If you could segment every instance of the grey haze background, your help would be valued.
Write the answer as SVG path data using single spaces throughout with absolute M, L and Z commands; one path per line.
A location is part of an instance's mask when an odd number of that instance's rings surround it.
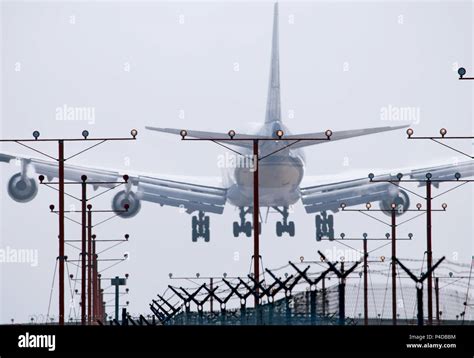
M 109 143 L 73 161 L 79 164 L 161 174 L 218 177 L 217 156 L 224 151 L 210 143 L 181 143 L 177 137 L 144 131 L 144 125 L 226 131 L 251 129 L 249 122 L 263 122 L 270 60 L 272 2 L 5 2 L 1 4 L 1 92 L 1 137 L 28 137 L 35 128 L 45 137 L 78 136 L 84 128 L 96 136 L 127 136 L 132 127 L 139 130 L 137 143 Z M 472 76 L 472 2 L 280 2 L 280 32 L 282 107 L 284 120 L 294 133 L 332 129 L 346 129 L 399 124 L 380 120 L 380 108 L 390 105 L 420 108 L 420 124 L 411 124 L 417 134 L 434 134 L 445 125 L 451 134 L 472 134 L 473 83 L 457 81 L 457 65 L 463 65 Z M 192 244 L 190 236 L 190 216 L 174 209 L 143 202 L 141 214 L 129 221 L 118 219 L 97 228 L 98 238 L 117 238 L 129 232 L 131 241 L 106 253 L 102 257 L 118 257 L 128 252 L 131 259 L 105 272 L 104 276 L 129 273 L 130 307 L 132 313 L 149 313 L 148 302 L 169 283 L 168 272 L 178 275 L 222 275 L 243 275 L 248 274 L 252 244 L 250 239 L 232 237 L 231 222 L 237 219 L 237 211 L 228 205 L 223 216 L 211 216 L 212 242 Z M 35 314 L 40 319 L 47 313 L 57 248 L 57 220 L 47 208 L 58 199 L 53 191 L 42 186 L 35 201 L 21 205 L 8 198 L 5 184 L 18 167 L 1 165 L 1 247 L 38 249 L 39 265 L 7 263 L 1 264 L 0 322 L 25 321 Z M 449 162 L 456 159 L 453 153 L 426 141 L 407 141 L 404 130 L 307 148 L 308 176 L 346 174 L 359 170 L 365 175 L 374 168 L 422 167 L 436 161 Z M 444 200 L 450 205 L 447 213 L 434 215 L 434 254 L 469 263 L 472 253 L 472 189 L 467 186 L 435 202 L 439 206 Z M 316 258 L 316 250 L 332 249 L 335 244 L 314 241 L 314 216 L 307 216 L 299 204 L 291 218 L 297 223 L 297 237 L 275 238 L 275 214 L 263 228 L 261 247 L 265 267 L 277 267 L 300 257 Z M 382 236 L 387 228 L 361 216 L 347 213 L 336 216 L 336 233 L 345 232 L 347 236 Z M 425 249 L 424 219 L 400 228 L 400 236 L 414 232 L 414 242 L 398 244 L 401 257 L 421 258 Z M 56 108 L 65 105 L 95 107 L 95 123 L 55 120 Z M 80 238 L 79 226 L 67 223 L 67 238 Z M 18 146 L 4 143 L 0 149 L 20 153 L 30 153 Z M 51 314 L 57 315 L 57 280 L 51 301 Z M 96 200 L 95 207 L 109 208 L 111 195 Z M 462 149 L 470 153 L 472 142 L 456 143 Z M 68 247 L 69 259 L 77 259 L 78 251 Z M 70 154 L 83 146 L 69 145 Z M 46 146 L 42 149 L 55 153 L 55 148 Z M 21 71 L 15 71 L 16 63 L 21 63 Z M 345 61 L 350 70 L 343 71 Z M 233 260 L 237 251 L 241 259 Z M 388 256 L 388 249 L 379 252 Z

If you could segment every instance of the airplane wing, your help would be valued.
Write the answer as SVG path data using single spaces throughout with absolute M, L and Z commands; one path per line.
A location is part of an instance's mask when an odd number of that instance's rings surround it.
M 219 214 L 223 212 L 226 201 L 227 189 L 216 185 L 207 185 L 199 183 L 193 183 L 187 180 L 173 179 L 151 175 L 136 175 L 122 171 L 71 165 L 66 163 L 64 173 L 66 181 L 80 181 L 82 175 L 86 175 L 91 182 L 115 182 L 122 181 L 123 174 L 127 174 L 129 178 L 124 190 L 117 193 L 112 205 L 115 210 L 123 210 L 124 199 L 130 206 L 129 213 L 125 213 L 121 216 L 128 217 L 135 215 L 139 209 L 140 201 L 147 201 L 157 203 L 162 206 L 169 206 L 178 207 L 189 213 L 200 211 Z M 18 161 L 21 165 L 20 173 L 13 175 L 8 184 L 8 191 L 11 198 L 22 203 L 32 200 L 36 194 L 38 179 L 32 174 L 43 175 L 50 181 L 58 177 L 58 166 L 57 162 L 4 153 L 0 153 L 0 162 L 8 163 Z M 94 184 L 94 191 L 101 187 L 110 188 L 118 184 Z
M 368 172 L 350 179 L 335 181 L 333 177 L 320 178 L 315 185 L 307 186 L 302 186 L 300 189 L 301 199 L 307 213 L 313 213 L 325 211 L 337 212 L 343 202 L 348 207 L 368 203 L 380 202 L 383 208 L 390 208 L 390 205 L 397 196 L 402 193 L 404 210 L 409 207 L 409 200 L 407 195 L 403 190 L 396 185 L 390 183 L 378 182 L 369 182 Z M 400 170 L 396 172 L 375 174 L 374 180 L 397 180 L 397 173 L 403 173 L 403 179 L 415 179 L 423 180 L 428 172 L 432 174 L 432 180 L 436 180 L 455 179 L 455 173 L 461 174 L 461 178 L 465 178 L 474 176 L 474 161 L 467 161 L 456 164 L 447 164 L 421 168 Z M 435 181 L 432 185 L 437 188 L 440 183 Z M 420 182 L 420 186 L 425 185 Z

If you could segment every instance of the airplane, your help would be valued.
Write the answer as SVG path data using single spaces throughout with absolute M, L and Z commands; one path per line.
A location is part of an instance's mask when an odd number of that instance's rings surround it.
M 266 137 L 273 140 L 261 141 L 258 149 L 261 158 L 274 152 L 259 162 L 259 193 L 260 207 L 276 210 L 283 218 L 275 224 L 278 238 L 287 233 L 290 237 L 295 235 L 295 223 L 289 220 L 289 208 L 300 200 L 308 214 L 315 214 L 316 241 L 323 237 L 334 238 L 334 217 L 327 212 L 337 213 L 342 203 L 347 207 L 373 202 L 379 202 L 380 207 L 388 211 L 394 202 L 397 206 L 397 215 L 402 215 L 410 206 L 409 196 L 405 190 L 389 183 L 371 183 L 368 178 L 360 175 L 337 181 L 334 176 L 305 187 L 301 185 L 304 176 L 305 160 L 302 148 L 367 135 L 406 128 L 408 126 L 391 126 L 351 130 L 333 131 L 328 141 L 301 140 L 296 143 L 292 138 L 321 138 L 327 135 L 327 131 L 293 135 L 283 122 L 281 115 L 279 56 L 278 2 L 274 6 L 270 75 L 264 124 L 253 134 L 234 134 L 235 138 L 245 139 Z M 127 173 L 129 179 L 125 189 L 117 193 L 112 200 L 112 207 L 122 218 L 131 218 L 140 211 L 142 200 L 165 206 L 178 207 L 189 214 L 198 213 L 192 216 L 192 242 L 202 237 L 206 243 L 210 238 L 210 214 L 222 214 L 227 203 L 239 208 L 239 221 L 233 222 L 233 236 L 238 237 L 241 233 L 250 238 L 253 228 L 252 223 L 246 220 L 246 216 L 253 213 L 253 171 L 251 166 L 234 167 L 225 173 L 220 186 L 204 185 L 197 180 L 178 180 L 155 175 Z M 21 171 L 11 177 L 7 185 L 9 197 L 18 202 L 29 202 L 36 196 L 38 189 L 37 181 L 31 177 L 30 169 L 52 180 L 58 175 L 57 162 L 6 153 L 0 153 L 0 161 L 9 163 L 16 160 L 21 161 Z M 409 169 L 393 172 L 377 174 L 377 179 L 396 179 L 398 172 L 413 179 L 421 179 L 429 171 L 433 180 L 453 177 L 458 172 L 462 177 L 474 175 L 474 162 L 469 161 L 456 164 L 437 165 L 432 167 Z M 79 181 L 82 174 L 94 182 L 120 180 L 122 173 L 116 170 L 69 165 L 65 165 L 65 180 Z M 186 135 L 191 138 L 228 138 L 228 133 L 187 130 Z M 243 155 L 251 155 L 252 143 L 248 141 L 234 141 L 230 139 L 221 143 L 238 148 Z M 182 135 L 182 129 L 145 126 L 147 130 Z M 107 185 L 95 184 L 94 189 Z M 124 204 L 129 206 L 127 211 L 123 212 Z M 432 184 L 438 188 L 440 182 Z

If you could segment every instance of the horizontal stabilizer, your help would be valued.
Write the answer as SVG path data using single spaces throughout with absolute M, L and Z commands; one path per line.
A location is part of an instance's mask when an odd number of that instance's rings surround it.
M 229 134 L 227 133 L 214 132 L 193 130 L 186 130 L 187 134 L 186 136 L 190 138 L 194 138 L 213 139 L 218 139 L 229 138 Z M 182 129 L 170 128 L 160 128 L 156 127 L 146 126 L 145 128 L 149 130 L 173 134 L 180 135 Z M 237 141 L 229 139 L 230 140 L 219 140 L 220 143 L 224 143 L 235 146 L 250 148 L 253 144 L 249 141 Z M 235 134 L 234 139 L 250 139 L 255 138 L 255 135 L 241 134 Z
M 369 128 L 352 130 L 334 131 L 331 136 L 329 140 L 316 141 L 308 140 L 302 140 L 292 146 L 292 148 L 300 148 L 312 145 L 321 144 L 330 142 L 362 136 L 383 132 L 396 130 L 409 127 L 405 125 L 406 126 L 390 126 Z M 292 140 L 296 140 L 299 138 L 326 138 L 325 132 L 316 132 L 314 133 L 307 133 L 291 135 L 286 135 L 282 138 L 289 141 Z

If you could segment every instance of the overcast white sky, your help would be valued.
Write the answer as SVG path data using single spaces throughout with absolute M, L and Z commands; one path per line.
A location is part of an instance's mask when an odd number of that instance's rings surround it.
M 184 143 L 174 136 L 145 131 L 144 125 L 223 131 L 250 129 L 264 120 L 271 42 L 272 2 L 63 2 L 1 2 L 1 137 L 27 137 L 36 129 L 45 137 L 73 137 L 86 128 L 95 136 L 126 136 L 133 127 L 140 132 L 136 143 L 108 143 L 76 159 L 74 163 L 139 172 L 192 176 L 220 176 L 216 157 L 224 151 L 211 143 Z M 472 131 L 473 83 L 457 80 L 456 70 L 461 64 L 473 75 L 472 2 L 305 2 L 280 2 L 280 55 L 283 119 L 293 133 L 393 125 L 410 123 L 418 134 L 436 134 L 441 127 L 447 127 L 450 134 L 469 135 Z M 104 276 L 129 273 L 130 312 L 149 313 L 148 303 L 169 284 L 168 272 L 178 275 L 222 275 L 247 275 L 249 268 L 252 243 L 248 238 L 232 236 L 232 222 L 238 218 L 236 209 L 227 205 L 223 216 L 211 216 L 212 234 L 211 243 L 191 243 L 190 231 L 191 217 L 174 209 L 143 202 L 141 214 L 129 221 L 119 219 L 97 228 L 98 238 L 118 238 L 129 232 L 131 241 L 103 255 L 116 258 L 128 251 L 130 260 L 105 272 Z M 16 203 L 7 196 L 6 183 L 19 167 L 4 165 L 0 166 L 1 228 L 0 247 L 38 249 L 39 265 L 1 263 L 0 323 L 47 313 L 57 247 L 57 221 L 47 208 L 56 201 L 55 192 L 42 186 L 35 200 L 27 204 Z M 404 130 L 307 148 L 307 176 L 367 173 L 376 168 L 422 167 L 455 160 L 456 154 L 427 141 L 407 141 Z M 434 255 L 469 263 L 472 255 L 472 188 L 468 185 L 434 202 L 438 207 L 445 200 L 450 208 L 445 214 L 434 214 Z M 333 249 L 334 243 L 315 241 L 314 220 L 298 203 L 291 218 L 296 222 L 297 237 L 276 238 L 274 213 L 263 228 L 261 247 L 265 267 L 277 267 L 301 256 L 316 258 L 316 250 Z M 377 238 L 387 231 L 383 225 L 350 213 L 336 215 L 336 232 L 358 237 L 364 232 Z M 412 231 L 415 240 L 398 244 L 401 258 L 421 258 L 425 249 L 424 219 L 400 228 L 400 237 Z M 95 108 L 95 122 L 56 120 L 56 109 L 65 105 Z M 379 117 L 382 107 L 413 107 L 420 112 L 416 122 L 386 122 Z M 79 239 L 81 233 L 76 224 L 67 224 L 67 237 Z M 3 144 L 1 150 L 27 154 L 31 153 L 17 145 Z M 111 195 L 98 199 L 95 207 L 110 208 Z M 51 305 L 51 314 L 57 314 L 57 280 Z M 472 142 L 459 142 L 458 148 L 471 153 Z M 68 257 L 77 259 L 77 251 L 68 247 Z M 70 154 L 81 147 L 69 147 Z M 236 251 L 241 259 L 234 260 Z

